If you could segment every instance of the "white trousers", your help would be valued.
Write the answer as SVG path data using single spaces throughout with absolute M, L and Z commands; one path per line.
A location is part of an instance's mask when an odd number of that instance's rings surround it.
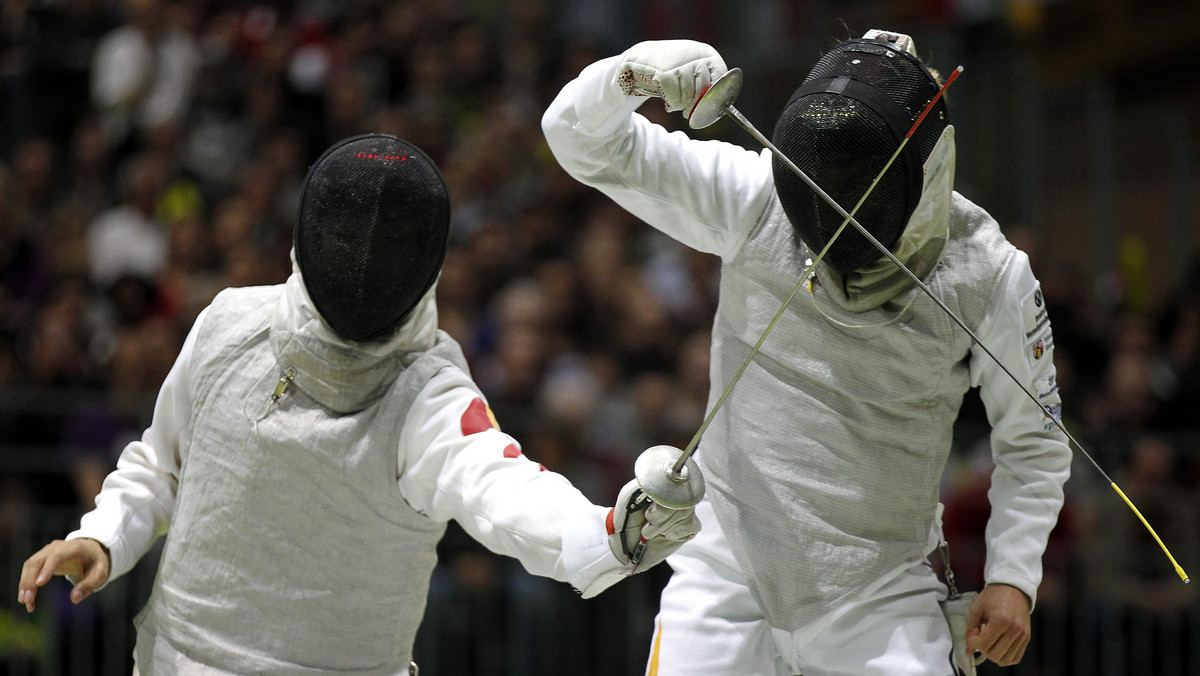
M 938 604 L 947 592 L 930 567 L 923 563 L 902 569 L 810 627 L 793 632 L 770 627 L 755 602 L 709 502 L 703 500 L 696 510 L 703 526 L 698 536 L 667 559 L 675 572 L 663 592 L 646 676 L 843 676 L 951 676 L 956 673 L 951 664 L 952 644 L 949 628 Z

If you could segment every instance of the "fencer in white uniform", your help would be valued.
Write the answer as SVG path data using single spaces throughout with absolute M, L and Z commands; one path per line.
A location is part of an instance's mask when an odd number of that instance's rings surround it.
M 413 640 L 424 610 L 437 544 L 451 519 L 492 551 L 517 558 L 529 572 L 570 583 L 586 598 L 663 559 L 699 528 L 691 509 L 608 509 L 594 505 L 564 478 L 522 455 L 519 443 L 499 429 L 454 340 L 438 329 L 434 294 L 448 236 L 449 204 L 440 172 L 419 149 L 388 135 L 364 135 L 335 144 L 312 168 L 305 186 L 290 278 L 282 285 L 224 290 L 199 316 L 159 393 L 151 426 L 124 450 L 79 529 L 30 557 L 22 572 L 17 599 L 33 611 L 37 589 L 55 573 L 73 578 L 75 603 L 133 567 L 161 534 L 167 539 L 150 599 L 138 617 L 137 665 L 141 674 L 409 673 Z M 644 537 L 648 543 L 639 565 L 623 553 Z M 632 481 L 617 498 L 628 506 L 636 486 Z
M 951 447 L 951 429 L 968 388 L 978 387 L 989 417 L 994 461 L 984 589 L 971 610 L 967 641 L 1001 665 L 1018 661 L 1025 650 L 1046 541 L 1057 519 L 1072 458 L 1064 436 L 986 354 L 890 261 L 843 232 L 785 311 L 701 439 L 696 456 L 708 482 L 708 493 L 697 509 L 706 529 L 667 560 L 675 571 L 663 594 L 647 671 L 651 674 L 879 674 L 951 674 L 951 636 L 938 604 L 947 592 L 926 561 L 941 533 L 937 519 L 940 478 Z M 558 94 L 542 118 L 543 131 L 556 158 L 573 177 L 600 190 L 640 219 L 690 247 L 716 255 L 722 260 L 719 302 L 712 331 L 710 408 L 841 219 L 800 188 L 770 153 L 665 130 L 636 112 L 651 94 L 685 115 L 726 66 L 714 48 L 691 40 L 649 41 L 588 66 Z M 882 241 L 965 321 L 1053 416 L 1059 413 L 1051 328 L 1027 256 L 1007 241 L 990 215 L 954 190 L 954 131 L 940 102 L 921 139 L 905 152 L 899 182 L 868 200 L 858 216 Z M 780 116 L 775 145 L 790 139 L 789 159 L 819 149 L 809 169 L 816 182 L 852 207 L 937 89 L 936 78 L 911 54 L 884 40 L 857 40 L 830 50 L 784 112 L 806 105 L 814 123 L 794 134 L 793 117 Z M 832 130 L 865 107 L 896 114 L 892 70 L 862 75 L 869 63 L 902 64 L 916 74 L 915 101 L 901 106 L 884 145 L 847 153 Z

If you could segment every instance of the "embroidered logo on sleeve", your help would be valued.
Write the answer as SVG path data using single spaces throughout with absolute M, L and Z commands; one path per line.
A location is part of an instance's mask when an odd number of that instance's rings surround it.
M 1053 404 L 1044 406 L 1044 409 L 1047 414 L 1056 421 L 1061 423 L 1062 417 L 1062 403 L 1055 403 Z M 1052 431 L 1058 426 L 1052 421 L 1047 420 L 1042 425 L 1043 431 Z
M 515 443 L 510 443 L 505 448 L 503 452 L 503 456 L 510 459 L 523 458 L 525 457 L 521 451 Z M 540 463 L 536 463 L 540 471 L 547 471 L 546 467 Z
M 1035 392 L 1039 400 L 1044 401 L 1052 397 L 1056 402 L 1058 398 L 1057 396 L 1059 389 L 1056 380 L 1056 376 L 1053 372 L 1039 377 L 1034 382 L 1034 386 Z
M 499 431 L 500 427 L 492 411 L 481 398 L 476 397 L 469 405 L 460 420 L 460 427 L 463 435 L 468 436 L 493 429 Z M 503 457 L 511 459 L 524 458 L 523 454 L 516 443 L 510 443 L 502 451 Z M 540 471 L 547 471 L 543 465 L 538 464 Z
M 499 426 L 490 408 L 485 403 L 482 398 L 476 397 L 470 404 L 462 416 L 460 422 L 462 434 L 467 436 L 492 429 L 500 430 Z
M 1044 298 L 1039 284 L 1021 299 L 1022 328 L 1025 347 L 1024 351 L 1031 365 L 1036 366 L 1051 353 L 1054 345 L 1050 322 Z

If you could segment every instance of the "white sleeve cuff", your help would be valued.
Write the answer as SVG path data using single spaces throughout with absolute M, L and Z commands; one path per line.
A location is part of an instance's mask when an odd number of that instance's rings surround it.
M 993 570 L 985 571 L 985 584 L 1004 584 L 1016 588 L 1026 595 L 1030 603 L 1030 613 L 1036 605 L 1038 583 L 1030 581 L 1028 577 L 1015 570 L 997 567 Z
M 634 572 L 634 566 L 622 564 L 613 553 L 609 544 L 606 523 L 608 508 L 596 507 L 568 520 L 563 525 L 562 545 L 563 549 L 563 565 L 567 581 L 585 598 L 591 598 Z

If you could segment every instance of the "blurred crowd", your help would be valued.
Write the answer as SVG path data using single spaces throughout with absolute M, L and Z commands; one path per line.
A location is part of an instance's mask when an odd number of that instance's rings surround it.
M 129 404 L 102 421 L 93 411 L 44 429 L 9 415 L 1 422 L 4 442 L 82 444 L 112 454 L 139 425 L 143 395 L 155 393 L 197 313 L 224 287 L 277 283 L 286 279 L 297 198 L 308 163 L 335 140 L 371 130 L 413 140 L 442 166 L 453 198 L 452 248 L 439 286 L 440 324 L 464 345 L 476 376 L 506 429 L 606 500 L 629 467 L 629 449 L 680 439 L 694 428 L 704 404 L 707 326 L 712 312 L 715 262 L 680 249 L 564 175 L 546 151 L 538 124 L 542 109 L 559 86 L 602 53 L 589 40 L 560 41 L 552 28 L 547 6 L 520 2 L 487 14 L 444 2 L 265 4 L 131 0 L 116 7 L 92 0 L 7 3 L 4 21 L 0 193 L 0 382 L 6 386 L 80 389 L 114 394 Z
M 121 448 L 143 430 L 155 395 L 197 313 L 224 287 L 280 283 L 286 278 L 297 199 L 307 164 L 340 138 L 369 131 L 392 133 L 423 147 L 443 169 L 453 202 L 452 244 L 438 288 L 441 327 L 458 340 L 502 427 L 522 441 L 526 455 L 568 477 L 597 503 L 609 503 L 629 476 L 636 455 L 652 444 L 686 445 L 704 417 L 708 380 L 708 332 L 715 307 L 718 261 L 675 244 L 567 176 L 548 153 L 538 123 L 548 101 L 583 66 L 647 35 L 631 31 L 619 44 L 562 30 L 563 3 L 430 0 L 273 2 L 188 0 L 0 0 L 0 543 L 45 504 L 85 511 Z M 1121 273 L 1093 276 L 1060 265 L 1029 230 L 1012 227 L 1008 235 L 1031 255 L 1049 305 L 1066 424 L 1140 508 L 1183 564 L 1200 570 L 1200 518 L 1200 264 L 1158 303 L 1130 302 L 1137 280 Z M 1159 613 L 1195 605 L 1150 537 L 1085 459 L 1079 459 L 1050 551 L 1043 605 L 1082 595 Z M 971 394 L 945 487 L 947 529 L 960 582 L 979 584 L 989 462 L 985 414 Z M 488 568 L 500 565 L 451 534 L 442 564 L 460 584 L 491 579 Z M 680 120 L 649 104 L 642 112 L 673 129 Z

